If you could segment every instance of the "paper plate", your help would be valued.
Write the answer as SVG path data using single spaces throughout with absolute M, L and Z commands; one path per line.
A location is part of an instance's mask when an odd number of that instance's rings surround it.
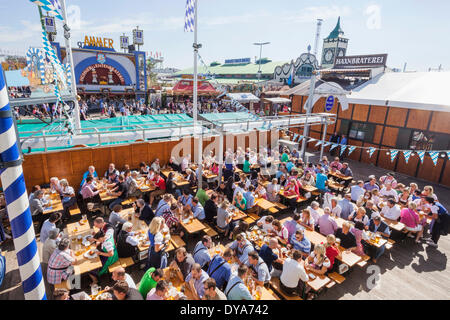
M 89 251 L 91 250 L 89 250 L 83 254 L 83 258 L 84 257 L 88 259 L 93 259 L 97 257 L 98 256 L 96 252 L 95 251 L 93 255 L 89 255 Z

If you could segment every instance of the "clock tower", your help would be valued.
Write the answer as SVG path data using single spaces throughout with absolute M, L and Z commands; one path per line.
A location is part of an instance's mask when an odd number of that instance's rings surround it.
M 321 68 L 326 69 L 333 68 L 336 57 L 340 57 L 345 56 L 348 44 L 348 39 L 344 38 L 344 33 L 340 25 L 340 16 L 336 26 L 326 39 L 324 39 L 322 53 Z

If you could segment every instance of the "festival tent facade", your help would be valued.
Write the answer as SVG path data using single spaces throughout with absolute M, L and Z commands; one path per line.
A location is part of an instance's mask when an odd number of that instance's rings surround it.
M 172 93 L 175 95 L 179 95 L 192 96 L 193 94 L 193 90 L 194 84 L 193 80 L 189 79 L 183 79 L 178 81 L 172 89 Z M 214 86 L 207 81 L 198 81 L 198 95 L 203 96 L 216 96 L 221 93 L 215 89 Z

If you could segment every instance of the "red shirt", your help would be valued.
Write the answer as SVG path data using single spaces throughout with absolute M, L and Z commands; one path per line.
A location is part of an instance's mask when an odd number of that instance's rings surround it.
M 166 188 L 165 180 L 160 176 L 157 182 L 155 176 L 152 180 L 159 189 L 163 190 L 167 189 Z
M 332 246 L 330 246 L 326 248 L 326 256 L 329 258 L 330 262 L 330 266 L 329 271 L 333 266 L 335 258 L 339 255 L 339 251 L 336 247 Z

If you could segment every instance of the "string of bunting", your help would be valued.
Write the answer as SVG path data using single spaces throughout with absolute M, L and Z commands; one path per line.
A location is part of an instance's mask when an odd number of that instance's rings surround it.
M 336 143 L 319 140 L 315 138 L 309 137 L 304 136 L 289 130 L 289 134 L 293 137 L 292 142 L 300 142 L 305 139 L 308 143 L 317 141 L 315 147 L 321 146 L 322 144 L 324 148 L 330 146 L 329 152 L 336 148 L 340 146 L 340 155 L 343 155 L 346 150 L 348 150 L 348 155 L 358 148 L 363 150 L 367 150 L 370 159 L 375 151 L 387 151 L 390 156 L 391 163 L 393 162 L 401 151 L 403 155 L 407 164 L 411 156 L 415 153 L 417 154 L 422 164 L 426 153 L 430 156 L 433 163 L 436 167 L 440 153 L 445 153 L 450 161 L 450 150 L 433 150 L 429 151 L 423 150 L 407 150 L 391 149 L 383 148 L 367 147 L 348 145 L 344 145 Z

